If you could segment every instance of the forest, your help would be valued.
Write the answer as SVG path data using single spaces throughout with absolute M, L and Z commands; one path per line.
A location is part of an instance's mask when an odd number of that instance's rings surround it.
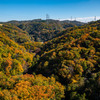
M 0 100 L 100 100 L 100 20 L 87 23 L 83 23 L 75 21 L 70 22 L 66 21 L 48 20 L 43 20 L 37 19 L 39 20 L 25 21 L 11 21 L 3 23 L 0 24 Z

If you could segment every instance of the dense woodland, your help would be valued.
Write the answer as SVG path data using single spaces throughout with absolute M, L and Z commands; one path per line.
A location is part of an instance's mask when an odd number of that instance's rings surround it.
M 34 38 L 35 41 L 40 42 L 44 42 L 49 40 L 55 37 L 56 37 L 57 34 L 65 29 L 69 27 L 73 27 L 77 25 L 78 26 L 83 25 L 84 23 L 76 21 L 67 21 L 69 20 L 62 21 L 49 19 L 47 20 L 35 19 L 37 20 L 25 21 L 13 21 L 7 22 L 14 25 L 15 25 L 21 29 L 29 33 L 29 35 L 33 38 Z
M 13 21 L 6 23 L 2 23 L 0 26 L 0 100 L 100 100 L 100 20 L 86 24 L 78 24 L 65 22 L 61 22 L 52 20 L 48 21 L 35 20 L 33 21 L 25 22 L 21 22 Z

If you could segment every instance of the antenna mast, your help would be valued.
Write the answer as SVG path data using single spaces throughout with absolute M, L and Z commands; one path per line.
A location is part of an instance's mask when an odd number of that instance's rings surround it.
M 46 16 L 46 20 L 50 19 L 50 17 L 47 13 Z
M 96 21 L 96 15 L 94 18 L 94 21 Z
M 72 20 L 72 15 L 71 17 L 71 22 Z
M 50 18 L 48 14 L 46 14 L 46 19 L 47 25 L 49 22 L 49 20 Z

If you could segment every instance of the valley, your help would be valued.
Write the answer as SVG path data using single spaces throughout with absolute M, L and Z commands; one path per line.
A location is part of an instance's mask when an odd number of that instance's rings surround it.
M 51 20 L 53 19 L 46 20 L 36 19 L 38 20 L 20 21 L 16 21 L 2 22 L 0 25 L 0 96 L 1 100 L 99 100 L 100 98 L 100 20 L 87 23 L 84 23 L 76 21 L 72 21 L 64 20 L 66 21 Z

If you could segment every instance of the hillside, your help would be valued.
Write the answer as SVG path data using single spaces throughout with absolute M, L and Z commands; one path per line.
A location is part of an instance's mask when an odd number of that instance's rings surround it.
M 27 71 L 28 67 L 31 67 L 32 66 L 33 58 L 34 54 L 31 54 L 25 50 L 27 49 L 24 48 L 24 46 L 22 46 L 12 40 L 7 36 L 6 35 L 5 33 L 0 32 L 0 71 L 1 71 L 8 75 L 10 74 L 13 75 L 20 74 L 26 71 Z
M 9 39 L 11 39 L 18 43 L 22 43 L 26 42 L 31 41 L 31 39 L 28 33 L 22 30 L 16 26 L 15 25 L 7 24 L 2 24 L 2 26 L 0 26 L 0 31 L 4 33 L 9 37 L 11 38 Z
M 30 36 L 28 32 L 24 31 L 16 26 L 11 24 L 5 23 L 1 25 L 0 28 L 0 32 L 4 33 L 4 34 L 10 38 L 10 39 L 14 41 L 20 45 L 25 47 L 27 51 L 32 52 L 33 52 L 33 53 L 37 51 L 37 49 L 39 49 L 42 45 L 44 43 L 40 42 L 35 42 L 33 37 Z
M 100 19 L 99 21 L 91 22 L 87 24 L 80 26 L 72 25 L 74 26 L 66 26 L 66 28 L 62 24 L 58 24 L 57 20 L 56 22 L 51 20 L 47 22 L 39 20 L 36 20 L 32 22 L 31 21 L 25 22 L 16 22 L 16 21 L 8 23 L 4 23 L 0 24 L 0 96 L 1 100 L 68 100 L 99 100 L 100 98 L 99 93 L 100 95 Z M 40 42 L 37 42 L 37 38 L 35 33 L 34 36 L 27 31 L 25 30 L 30 28 L 32 31 L 37 31 L 37 35 L 40 30 L 40 34 L 37 36 L 41 36 L 39 41 L 44 41 L 44 43 Z M 43 30 L 47 30 L 45 34 L 51 34 L 47 31 L 55 31 L 58 33 L 54 34 L 53 32 L 51 38 L 49 41 L 48 35 L 43 37 L 44 32 Z M 41 32 L 43 31 L 43 35 Z M 24 29 L 21 28 L 26 28 Z
M 29 73 L 33 72 L 32 71 L 38 74 L 40 73 L 44 75 L 45 76 L 53 76 L 60 82 L 64 85 L 66 86 L 66 96 L 65 100 L 68 98 L 70 99 L 68 100 L 99 100 L 100 98 L 99 94 L 100 92 L 100 21 L 96 21 L 98 22 L 92 22 L 86 25 L 75 27 L 65 30 L 59 34 L 63 34 L 49 41 L 45 42 L 45 43 L 39 54 L 40 54 L 40 59 L 36 65 L 31 68 L 30 67 Z
M 84 24 L 85 23 L 83 23 L 76 21 L 68 21 L 64 20 L 66 21 L 53 20 L 51 19 L 47 20 L 35 19 L 37 20 L 22 21 L 11 21 L 7 22 L 13 24 L 17 26 L 21 29 L 29 33 L 30 36 L 34 38 L 34 40 L 40 42 L 44 42 L 49 40 L 53 38 L 60 32 L 69 27 L 73 27 L 77 25 L 78 26 L 80 26 Z
M 44 100 L 42 99 L 48 100 L 54 99 L 52 100 L 61 100 L 61 98 L 64 98 L 64 93 L 65 87 L 55 80 L 55 78 L 51 77 L 49 77 L 47 78 L 41 75 L 35 75 L 35 73 L 31 74 L 26 74 L 26 73 L 30 67 L 31 67 L 38 62 L 36 62 L 39 58 L 39 56 L 34 54 L 35 53 L 29 53 L 27 49 L 30 49 L 31 46 L 28 45 L 28 41 L 27 44 L 27 48 L 26 50 L 24 46 L 21 45 L 25 42 L 26 44 L 26 41 L 21 42 L 15 38 L 19 38 L 22 35 L 21 40 L 24 40 L 28 39 L 29 40 L 28 36 L 22 32 L 23 33 L 19 34 L 19 29 L 13 28 L 10 26 L 8 26 L 4 25 L 0 27 L 0 100 Z M 34 43 L 31 45 L 35 45 Z M 11 31 L 8 30 L 11 29 Z M 17 32 L 16 33 L 16 34 L 13 33 Z M 24 36 L 26 37 L 23 37 Z

